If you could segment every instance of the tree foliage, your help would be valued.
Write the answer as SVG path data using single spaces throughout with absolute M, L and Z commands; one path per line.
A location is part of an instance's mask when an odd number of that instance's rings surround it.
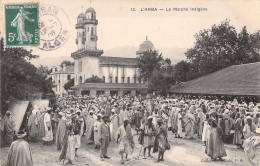
M 7 108 L 7 104 L 8 102 L 16 99 L 21 100 L 26 100 L 30 99 L 33 95 L 37 94 L 50 93 L 52 90 L 52 84 L 51 79 L 47 79 L 47 75 L 43 74 L 41 69 L 38 70 L 35 66 L 30 63 L 30 59 L 38 58 L 38 56 L 30 53 L 32 52 L 22 48 L 8 48 L 4 49 L 4 42 L 3 37 L 0 42 L 1 48 L 1 109 L 4 113 Z
M 92 77 L 88 78 L 83 82 L 85 83 L 104 83 L 105 81 L 97 76 L 95 76 L 93 75 Z
M 169 59 L 163 59 L 162 54 L 158 54 L 158 52 L 156 51 L 149 51 L 145 52 L 137 58 L 137 65 L 139 69 L 139 73 L 141 78 L 148 83 L 148 90 L 149 92 L 158 91 L 163 94 L 165 94 L 167 90 L 171 87 L 171 85 L 175 83 L 175 80 L 173 76 L 173 69 L 171 65 L 171 60 Z M 167 68 L 166 68 L 160 64 L 162 64 L 162 62 L 168 63 Z
M 180 82 L 185 82 L 189 80 L 190 78 L 189 72 L 190 73 L 191 73 L 190 70 L 191 70 L 191 66 L 190 63 L 189 63 L 186 61 L 182 61 L 178 63 L 174 66 L 174 75 L 177 81 Z
M 75 78 L 71 79 L 66 83 L 64 85 L 64 89 L 67 90 L 71 88 L 73 85 L 74 87 L 74 79 Z
M 154 50 L 155 51 L 150 50 L 150 51 L 145 52 L 137 58 L 137 65 L 139 69 L 140 77 L 144 79 L 144 81 L 148 81 L 151 78 L 153 71 L 158 70 L 159 70 L 161 66 L 159 62 L 162 60 L 163 60 L 162 55 L 163 54 L 158 54 L 158 52 Z
M 162 94 L 166 94 L 167 90 L 175 83 L 175 80 L 172 74 L 162 69 L 158 69 L 160 70 L 154 70 L 151 77 L 148 81 L 148 91 L 152 92 L 157 91 Z
M 231 25 L 229 20 L 225 20 L 219 25 L 214 25 L 209 29 L 205 29 L 200 31 L 199 33 L 195 34 L 195 43 L 194 47 L 187 50 L 185 54 L 187 58 L 187 61 L 182 61 L 175 65 L 174 70 L 175 75 L 177 79 L 181 82 L 190 80 L 219 70 L 232 65 L 236 65 L 248 63 L 259 62 L 260 60 L 260 38 L 259 31 L 254 34 L 249 34 L 244 26 L 240 33 L 237 33 L 236 29 Z
M 166 62 L 170 65 L 171 65 L 171 60 L 168 58 L 166 58 L 165 61 Z
M 51 71 L 48 67 L 48 66 L 41 65 L 37 68 L 37 72 L 42 75 L 46 77 L 51 73 Z
M 62 67 L 64 63 L 65 64 L 67 65 L 65 66 L 69 66 L 74 65 L 74 62 L 68 61 L 69 60 L 64 60 L 61 64 Z

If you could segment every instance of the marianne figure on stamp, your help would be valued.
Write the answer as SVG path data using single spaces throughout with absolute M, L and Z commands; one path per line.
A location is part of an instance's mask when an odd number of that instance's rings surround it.
M 25 28 L 25 19 L 29 21 L 34 22 L 34 19 L 28 18 L 27 16 L 31 14 L 33 13 L 31 13 L 23 10 L 25 9 L 21 6 L 19 9 L 19 12 L 15 18 L 11 23 L 11 26 L 16 27 L 17 27 L 17 30 L 18 36 L 17 40 L 21 42 L 18 44 L 23 44 L 23 42 L 25 42 L 29 41 L 30 44 L 32 41 L 32 39 L 33 35 L 26 31 Z

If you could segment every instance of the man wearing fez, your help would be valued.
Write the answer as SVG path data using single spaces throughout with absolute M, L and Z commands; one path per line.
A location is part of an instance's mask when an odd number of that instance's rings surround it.
M 108 123 L 108 119 L 109 119 L 107 115 L 104 115 L 102 118 L 103 120 L 99 127 L 98 131 L 100 144 L 100 157 L 102 162 L 104 159 L 104 158 L 108 159 L 111 158 L 107 156 L 107 150 L 109 145 L 110 137 L 110 131 Z

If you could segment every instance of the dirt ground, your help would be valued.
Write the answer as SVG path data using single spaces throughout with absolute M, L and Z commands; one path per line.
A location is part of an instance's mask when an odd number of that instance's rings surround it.
M 249 165 L 245 157 L 244 153 L 242 149 L 238 149 L 233 145 L 225 145 L 227 154 L 227 157 L 224 157 L 225 161 L 221 162 L 222 161 L 211 162 L 209 157 L 205 153 L 205 147 L 199 139 L 192 140 L 188 140 L 181 138 L 174 138 L 174 135 L 169 131 L 169 140 L 171 145 L 171 149 L 165 152 L 164 162 L 155 163 L 159 166 L 162 165 L 162 166 L 167 165 L 171 166 L 178 165 L 188 166 L 193 165 L 193 166 L 202 165 L 212 166 L 223 165 L 227 166 L 236 165 Z M 118 144 L 111 142 L 108 149 L 108 154 L 111 158 L 104 161 L 100 161 L 99 154 L 99 150 L 94 150 L 94 145 L 87 145 L 86 141 L 84 137 L 82 137 L 82 143 L 81 147 L 78 151 L 79 158 L 78 156 L 73 163 L 73 164 L 77 166 L 91 165 L 100 166 L 120 166 L 120 156 L 118 153 Z M 55 144 L 49 145 L 45 145 L 41 142 L 33 143 L 29 142 L 32 154 L 33 160 L 35 166 L 55 166 L 64 165 L 59 160 L 60 151 L 57 150 Z M 150 159 L 143 159 L 143 156 L 139 156 L 141 146 L 137 143 L 138 135 L 135 135 L 134 138 L 136 143 L 134 153 L 129 156 L 130 161 L 126 162 L 124 165 L 150 166 L 153 165 L 158 153 L 152 154 L 154 158 Z M 1 148 L 0 153 L 0 157 L 1 165 L 5 165 L 4 164 L 7 158 L 8 150 L 10 148 Z

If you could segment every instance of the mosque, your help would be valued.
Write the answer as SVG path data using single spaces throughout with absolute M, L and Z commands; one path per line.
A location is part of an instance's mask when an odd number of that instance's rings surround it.
M 77 47 L 77 51 L 72 53 L 71 56 L 74 60 L 74 86 L 70 88 L 72 89 L 75 95 L 93 95 L 108 94 L 112 95 L 116 94 L 122 96 L 127 94 L 136 95 L 140 94 L 147 93 L 148 86 L 139 76 L 136 58 L 114 57 L 102 56 L 104 50 L 97 49 L 97 39 L 98 41 L 97 30 L 98 21 L 96 18 L 96 11 L 91 7 L 86 10 L 86 13 L 80 13 L 77 18 L 77 24 L 74 26 L 77 30 L 77 36 L 76 41 Z M 136 56 L 140 55 L 146 51 L 150 50 L 154 50 L 154 44 L 146 38 L 146 40 L 141 44 L 136 52 Z M 85 80 L 94 76 L 103 79 L 103 83 L 84 83 Z

